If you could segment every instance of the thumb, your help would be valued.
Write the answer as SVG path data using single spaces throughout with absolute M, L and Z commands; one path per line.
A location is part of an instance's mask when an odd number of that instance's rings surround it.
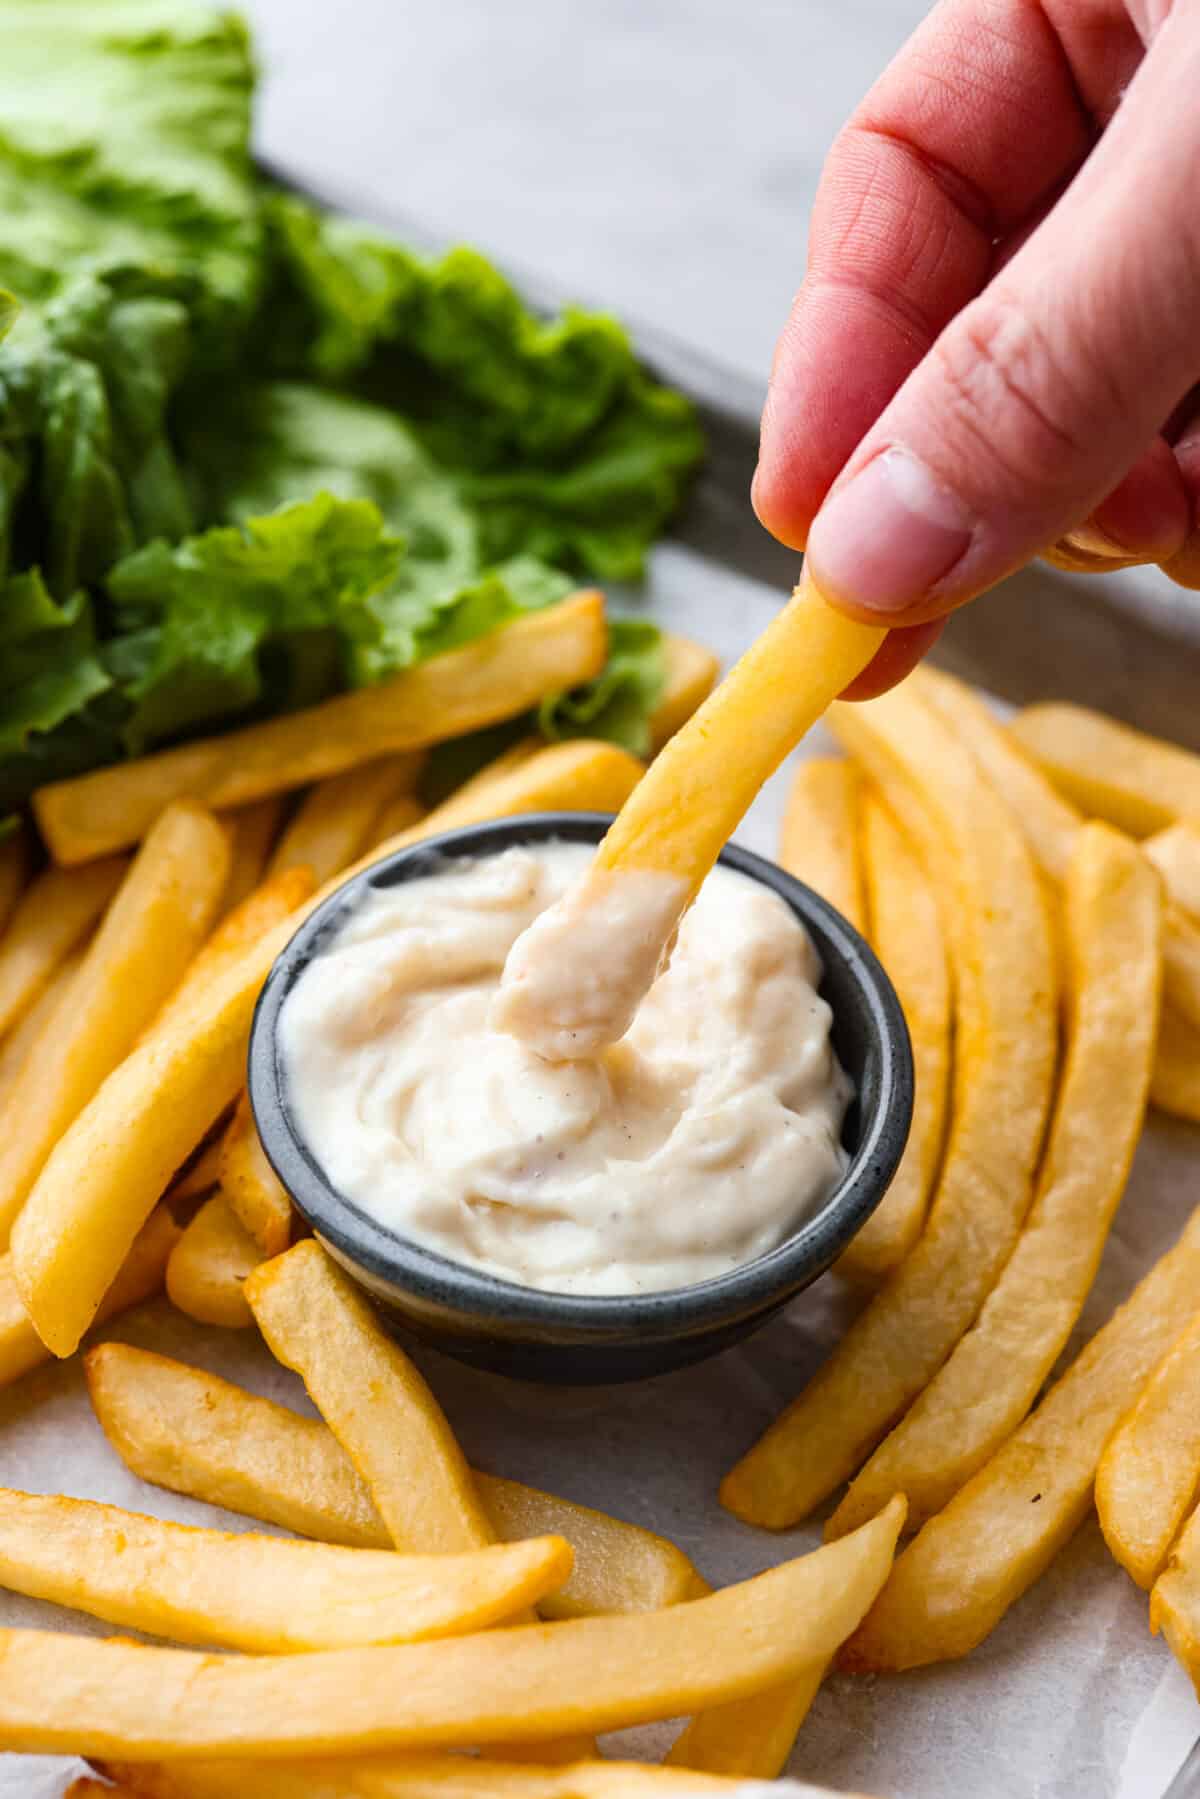
M 908 626 L 941 616 L 1002 578 L 1081 523 L 1118 484 L 1200 372 L 1200 212 L 1195 199 L 1195 172 L 1200 163 L 1200 30 L 1194 10 L 1180 6 L 1161 30 L 1109 129 L 1066 195 L 990 285 L 949 324 L 850 458 L 810 528 L 807 551 L 812 574 L 831 600 L 860 616 Z

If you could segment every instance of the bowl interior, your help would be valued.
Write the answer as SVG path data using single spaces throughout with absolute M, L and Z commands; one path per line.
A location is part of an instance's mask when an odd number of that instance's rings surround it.
M 515 844 L 553 840 L 598 843 L 612 819 L 604 814 L 551 813 L 502 820 L 449 833 L 398 853 L 348 881 L 305 922 L 277 961 L 260 996 L 252 1032 L 249 1065 L 250 1097 L 266 1153 L 303 1216 L 335 1253 L 382 1299 L 402 1299 L 415 1318 L 453 1311 L 487 1321 L 490 1330 L 549 1342 L 616 1343 L 635 1335 L 642 1343 L 708 1329 L 775 1308 L 828 1267 L 879 1203 L 903 1151 L 911 1118 L 912 1072 L 908 1035 L 897 997 L 876 958 L 859 934 L 818 895 L 763 858 L 731 845 L 722 853 L 722 863 L 766 884 L 788 903 L 812 936 L 825 970 L 819 991 L 832 1007 L 834 1047 L 855 1088 L 842 1130 L 849 1163 L 837 1186 L 817 1212 L 774 1250 L 730 1272 L 686 1288 L 618 1296 L 580 1296 L 529 1289 L 445 1257 L 386 1226 L 339 1193 L 310 1153 L 292 1115 L 275 1031 L 282 1003 L 309 962 L 332 940 L 367 891 L 427 877 L 452 859 L 494 854 Z

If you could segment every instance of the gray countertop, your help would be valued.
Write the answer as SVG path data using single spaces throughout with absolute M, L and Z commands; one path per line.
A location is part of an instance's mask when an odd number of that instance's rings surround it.
M 483 0 L 418 5 L 390 0 L 249 0 L 266 74 L 259 141 L 266 155 L 316 183 L 428 221 L 435 228 L 481 245 L 507 264 L 544 274 L 558 288 L 666 330 L 761 381 L 804 263 L 806 222 L 826 148 L 849 111 L 925 10 L 918 0 Z

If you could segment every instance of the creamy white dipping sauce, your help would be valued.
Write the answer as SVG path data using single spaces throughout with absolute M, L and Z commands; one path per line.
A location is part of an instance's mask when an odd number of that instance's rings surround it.
M 831 1049 L 829 1008 L 817 995 L 820 967 L 808 936 L 784 902 L 757 882 L 725 868 L 714 870 L 682 923 L 669 967 L 655 982 L 623 1039 L 594 1058 L 549 1062 L 497 1027 L 492 1013 L 505 959 L 516 938 L 582 874 L 594 854 L 589 846 L 559 843 L 510 850 L 369 895 L 299 978 L 280 1012 L 279 1035 L 288 1104 L 297 1128 L 337 1189 L 380 1221 L 427 1247 L 530 1287 L 581 1294 L 649 1292 L 696 1283 L 747 1262 L 777 1245 L 822 1204 L 846 1166 L 839 1133 L 851 1088 Z

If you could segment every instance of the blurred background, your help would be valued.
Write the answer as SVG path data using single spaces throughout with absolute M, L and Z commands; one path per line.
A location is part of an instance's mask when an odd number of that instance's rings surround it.
M 476 243 L 511 269 L 543 275 L 558 289 L 666 330 L 764 384 L 775 339 L 803 269 L 807 220 L 825 151 L 850 110 L 927 8 L 917 0 L 592 0 L 591 5 L 556 0 L 248 0 L 265 73 L 259 140 L 263 155 L 334 196 L 410 214 L 443 235 Z

